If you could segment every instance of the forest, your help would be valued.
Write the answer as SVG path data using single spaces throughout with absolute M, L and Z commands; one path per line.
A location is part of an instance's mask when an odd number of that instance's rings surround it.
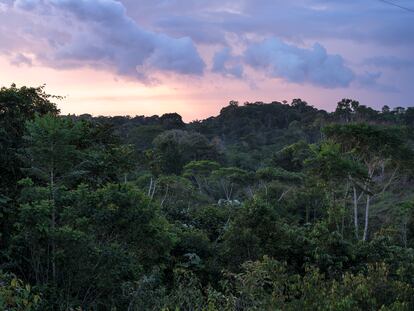
M 230 102 L 217 116 L 185 123 L 177 112 L 159 116 L 122 116 L 62 115 L 57 107 L 60 97 L 49 95 L 43 87 L 19 87 L 12 85 L 0 90 L 0 311 L 123 311 L 152 310 L 176 311 L 253 310 L 352 311 L 356 310 L 407 311 L 414 309 L 414 107 L 384 107 L 379 111 L 351 99 L 341 99 L 333 113 L 318 109 L 298 98 L 290 102 Z

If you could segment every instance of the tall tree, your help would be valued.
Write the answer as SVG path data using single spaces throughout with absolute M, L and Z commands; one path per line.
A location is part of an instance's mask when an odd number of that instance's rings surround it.
M 24 147 L 22 151 L 22 157 L 27 165 L 26 169 L 28 173 L 40 181 L 48 185 L 49 191 L 49 203 L 51 207 L 51 213 L 50 218 L 52 231 L 56 230 L 57 220 L 56 191 L 58 186 L 67 178 L 76 172 L 74 166 L 79 157 L 76 143 L 80 135 L 79 127 L 80 123 L 75 124 L 69 119 L 61 117 L 57 117 L 51 114 L 48 114 L 42 117 L 37 117 L 32 121 L 27 122 L 26 129 L 27 133 L 24 137 Z M 53 281 L 56 281 L 56 247 L 53 237 L 50 242 L 51 244 L 51 260 Z
M 370 210 L 373 200 L 383 194 L 392 184 L 396 179 L 398 175 L 404 173 L 404 168 L 410 165 L 413 160 L 413 151 L 406 140 L 407 134 L 404 128 L 394 127 L 379 126 L 364 124 L 349 124 L 347 125 L 332 125 L 325 128 L 325 132 L 328 138 L 339 144 L 344 152 L 352 153 L 352 156 L 355 161 L 364 165 L 368 175 L 368 180 L 361 184 L 354 183 L 354 203 L 356 207 L 360 199 L 365 195 L 365 214 L 363 235 L 362 240 L 366 241 L 368 237 Z M 360 194 L 357 193 L 358 188 L 360 189 Z
M 59 112 L 55 105 L 50 100 L 54 97 L 45 93 L 44 87 L 31 88 L 23 87 L 19 88 L 13 84 L 10 88 L 2 87 L 0 90 L 0 179 L 0 187 L 5 195 L 16 185 L 16 181 L 22 177 L 20 170 L 21 164 L 20 159 L 16 155 L 22 143 L 22 137 L 24 133 L 26 121 L 33 119 L 37 115 L 43 115 L 49 113 L 56 115 Z
M 20 168 L 24 165 L 18 155 L 19 151 L 23 143 L 23 137 L 25 130 L 26 121 L 31 120 L 37 115 L 42 115 L 49 113 L 55 115 L 59 112 L 55 104 L 50 102 L 57 97 L 46 94 L 43 87 L 24 87 L 18 88 L 14 83 L 9 87 L 4 87 L 0 88 L 0 226 L 2 242 L 3 247 L 8 244 L 13 224 L 15 213 L 16 199 L 18 195 L 19 189 L 17 181 L 24 177 L 24 175 Z
M 312 177 L 316 177 L 317 183 L 321 185 L 323 189 L 326 189 L 328 197 L 332 210 L 330 214 L 339 229 L 338 220 L 339 215 L 341 218 L 342 227 L 341 232 L 343 232 L 344 223 L 343 223 L 347 200 L 350 192 L 350 186 L 354 189 L 359 185 L 369 181 L 366 170 L 360 162 L 354 160 L 349 153 L 342 153 L 339 144 L 330 142 L 324 142 L 321 146 L 312 148 L 313 154 L 310 158 L 306 160 L 307 169 L 310 170 Z M 353 214 L 354 222 L 354 230 L 356 238 L 358 239 L 359 233 L 358 208 L 354 206 Z

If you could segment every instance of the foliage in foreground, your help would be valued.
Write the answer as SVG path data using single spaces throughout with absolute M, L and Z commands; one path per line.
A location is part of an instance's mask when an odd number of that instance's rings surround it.
M 217 117 L 185 124 L 177 114 L 148 117 L 122 117 L 60 116 L 50 96 L 41 88 L 20 88 L 13 87 L 0 89 L 0 214 L 1 238 L 0 309 L 5 310 L 341 310 L 414 310 L 413 162 L 413 108 L 376 111 L 351 100 L 342 100 L 333 114 L 319 110 L 298 99 L 289 105 L 278 103 L 246 103 L 243 107 L 232 101 Z

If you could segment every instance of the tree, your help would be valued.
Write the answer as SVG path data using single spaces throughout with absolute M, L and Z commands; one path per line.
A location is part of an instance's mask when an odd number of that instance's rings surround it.
M 344 152 L 351 153 L 355 163 L 359 163 L 365 167 L 368 179 L 361 184 L 354 181 L 353 189 L 354 195 L 354 205 L 357 206 L 360 199 L 364 194 L 366 198 L 364 228 L 362 240 L 366 241 L 368 237 L 369 219 L 369 212 L 372 200 L 383 194 L 395 180 L 399 173 L 404 173 L 403 169 L 411 164 L 413 160 L 413 152 L 407 143 L 406 137 L 406 133 L 403 128 L 393 127 L 386 127 L 363 124 L 350 124 L 348 125 L 332 125 L 325 128 L 325 132 L 328 138 L 340 145 Z M 358 195 L 358 187 L 361 191 Z
M 265 256 L 261 260 L 245 262 L 242 273 L 231 275 L 235 281 L 235 291 L 237 304 L 249 310 L 303 310 L 307 311 L 316 310 L 344 310 L 348 311 L 355 310 L 361 311 L 366 310 L 409 311 L 413 306 L 412 296 L 413 288 L 407 283 L 393 278 L 389 272 L 389 266 L 383 263 L 369 265 L 365 274 L 348 272 L 336 279 L 327 279 L 317 268 L 310 266 L 305 269 L 304 275 L 291 273 L 287 264 Z
M 57 97 L 46 94 L 43 87 L 24 87 L 18 88 L 14 83 L 10 87 L 4 87 L 0 88 L 0 216 L 0 227 L 1 227 L 3 243 L 7 245 L 14 215 L 15 200 L 18 194 L 18 190 L 17 181 L 24 177 L 23 173 L 20 169 L 22 166 L 21 158 L 18 156 L 19 150 L 22 147 L 26 121 L 31 120 L 37 115 L 43 115 L 48 113 L 57 114 L 58 110 L 55 104 L 50 101 L 53 99 L 57 99 Z
M 100 146 L 96 144 L 92 144 L 89 148 L 82 150 L 82 156 L 81 154 L 82 162 L 77 167 L 78 172 L 81 173 L 80 180 L 83 182 L 89 182 L 89 184 L 96 186 L 101 186 L 109 182 L 114 182 L 123 181 L 125 184 L 128 180 L 128 174 L 134 171 L 134 170 L 137 165 L 136 160 L 136 155 L 131 145 L 121 145 L 117 144 Z
M 337 106 L 333 116 L 335 116 L 340 120 L 346 123 L 350 123 L 354 109 L 359 106 L 359 102 L 351 99 L 342 99 L 341 101 L 337 103 Z
M 339 226 L 338 221 L 341 221 L 342 226 L 341 231 L 343 234 L 344 226 L 344 214 L 349 193 L 352 186 L 354 190 L 360 185 L 369 181 L 369 177 L 365 169 L 361 163 L 353 159 L 350 153 L 342 153 L 339 144 L 326 142 L 319 147 L 313 147 L 314 154 L 306 162 L 307 168 L 313 176 L 317 177 L 317 183 L 327 190 L 328 200 L 332 209 L 330 212 L 339 232 Z M 353 217 L 354 215 L 354 230 L 357 240 L 359 235 L 358 206 L 354 203 Z
M 414 128 L 414 108 L 412 107 L 408 107 L 405 112 L 404 119 L 406 125 L 411 128 Z
M 21 155 L 28 166 L 27 170 L 29 174 L 35 177 L 42 182 L 47 184 L 49 189 L 49 194 L 47 206 L 51 206 L 50 216 L 51 222 L 51 231 L 56 230 L 57 220 L 56 191 L 64 179 L 75 173 L 74 166 L 79 155 L 76 145 L 80 131 L 78 125 L 80 123 L 74 124 L 68 119 L 58 117 L 48 114 L 42 117 L 37 117 L 32 121 L 27 122 L 26 128 L 27 134 L 23 137 L 24 141 L 24 147 Z M 53 237 L 50 242 L 51 244 L 51 261 L 53 282 L 55 282 L 57 273 L 56 268 L 56 246 Z
M 2 87 L 0 90 L 0 168 L 1 175 L 0 182 L 1 189 L 8 189 L 16 184 L 16 181 L 21 178 L 20 168 L 21 163 L 16 155 L 22 143 L 22 139 L 25 129 L 26 121 L 32 119 L 37 115 L 43 115 L 48 113 L 57 114 L 58 110 L 55 105 L 49 100 L 55 97 L 44 93 L 44 87 L 32 88 L 23 87 L 18 89 L 14 84 L 9 88 Z
M 60 189 L 56 192 L 56 224 L 51 223 L 50 217 L 53 207 L 49 200 L 49 192 L 47 187 L 37 186 L 27 180 L 21 183 L 23 188 L 16 227 L 10 252 L 14 259 L 13 266 L 33 284 L 45 290 L 45 299 L 49 304 L 43 310 L 52 310 L 62 305 L 70 308 L 79 306 L 85 309 L 113 307 L 125 309 L 124 300 L 113 298 L 122 296 L 123 284 L 136 281 L 145 273 L 149 273 L 155 267 L 164 265 L 176 239 L 175 235 L 167 221 L 161 215 L 157 206 L 151 203 L 140 190 L 130 184 L 110 184 L 95 190 L 83 184 L 74 190 Z
M 158 162 L 162 172 L 166 174 L 173 174 L 180 175 L 184 165 L 191 161 L 204 160 L 216 160 L 218 157 L 218 153 L 214 146 L 202 135 L 198 133 L 179 130 L 170 130 L 164 132 L 155 138 L 153 143 L 154 147 L 155 159 Z
M 189 178 L 194 181 L 198 188 L 200 192 L 207 190 L 208 180 L 209 177 L 213 171 L 219 169 L 220 164 L 214 161 L 206 160 L 202 160 L 198 161 L 192 161 L 184 166 L 183 176 Z
M 15 275 L 4 273 L 0 271 L 0 307 L 2 310 L 13 311 L 31 311 L 40 310 L 39 306 L 40 306 L 41 297 L 38 294 L 34 293 L 31 286 L 27 284 L 24 284 L 22 280 L 18 279 Z
M 302 173 L 291 172 L 279 167 L 264 167 L 256 171 L 255 177 L 257 184 L 257 189 L 260 196 L 261 194 L 268 203 L 269 199 L 276 204 L 280 204 L 280 202 L 286 198 L 288 194 L 299 188 L 303 185 L 304 177 Z M 256 194 L 251 196 L 255 198 Z M 264 193 L 260 193 L 264 191 Z
M 294 144 L 288 146 L 284 148 L 275 154 L 272 159 L 272 164 L 279 166 L 286 170 L 290 171 L 297 172 L 302 170 L 304 166 L 304 161 L 311 155 L 311 151 L 309 145 L 304 141 L 302 140 Z
M 410 108 L 386 109 L 381 113 L 351 100 L 343 100 L 335 113 L 329 113 L 316 109 L 299 99 L 292 100 L 292 104 L 254 102 L 224 107 L 218 116 L 185 124 L 176 113 L 153 117 L 136 116 L 94 117 L 88 114 L 63 116 L 48 110 L 48 96 L 14 88 L 0 93 L 7 101 L 0 112 L 0 130 L 6 134 L 0 137 L 2 166 L 11 165 L 10 170 L 0 171 L 0 215 L 3 226 L 1 232 L 0 310 L 80 310 L 249 310 L 344 310 L 408 311 L 414 309 L 414 220 L 413 215 L 414 163 Z
M 221 190 L 224 196 L 225 200 L 230 201 L 232 200 L 235 193 L 241 189 L 236 187 L 242 187 L 248 184 L 252 176 L 246 171 L 235 167 L 227 167 L 221 168 L 213 171 L 211 175 L 211 179 L 218 184 L 218 186 Z
M 169 113 L 162 115 L 160 118 L 161 123 L 165 129 L 169 130 L 174 129 L 178 129 L 183 128 L 185 124 L 184 123 L 182 120 L 182 118 L 179 114 L 175 113 Z

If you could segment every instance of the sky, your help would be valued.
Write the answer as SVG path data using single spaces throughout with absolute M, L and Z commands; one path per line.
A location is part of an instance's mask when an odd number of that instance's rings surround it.
M 288 101 L 298 97 L 319 108 L 332 110 L 342 98 L 357 99 L 363 104 L 379 109 L 383 106 L 414 106 L 414 0 L 299 0 L 295 1 L 259 0 L 0 0 L 0 86 L 18 85 L 37 86 L 45 84 L 47 93 L 64 96 L 57 104 L 63 114 L 124 115 L 151 115 L 177 111 L 187 121 L 214 116 L 231 100 L 255 102 Z

